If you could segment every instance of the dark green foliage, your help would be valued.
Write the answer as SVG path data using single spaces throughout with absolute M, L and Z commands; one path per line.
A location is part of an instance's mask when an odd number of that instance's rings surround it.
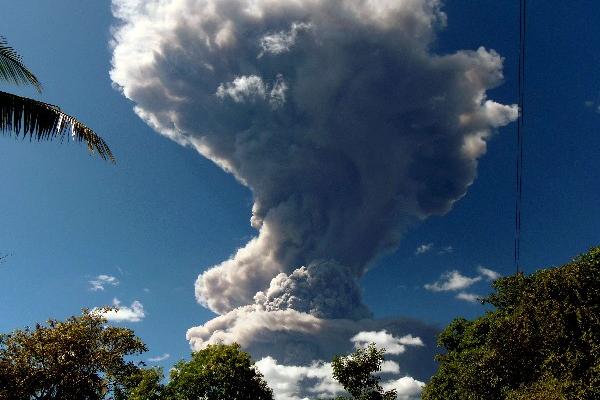
M 545 400 L 600 399 L 600 246 L 561 267 L 541 270 L 529 276 L 519 274 L 497 280 L 494 284 L 495 292 L 484 300 L 496 308 L 475 320 L 456 319 L 439 335 L 438 344 L 446 349 L 446 354 L 437 356 L 439 369 L 426 386 L 422 395 L 424 400 L 493 400 L 498 399 L 517 400 L 534 399 Z
M 30 84 L 34 86 L 38 92 L 41 92 L 42 87 L 38 79 L 27 68 L 23 63 L 21 57 L 13 48 L 9 46 L 5 38 L 0 35 L 0 79 L 17 85 Z
M 18 137 L 22 131 L 24 137 L 34 138 L 38 140 L 51 140 L 57 137 L 64 137 L 70 135 L 75 141 L 85 142 L 90 152 L 96 152 L 103 159 L 113 161 L 115 160 L 109 147 L 96 133 L 73 117 L 62 112 L 58 107 L 31 99 L 0 91 L 0 131 L 7 133 L 13 133 Z
M 378 376 L 372 375 L 381 370 L 381 365 L 384 360 L 385 350 L 378 350 L 374 344 L 370 344 L 367 348 L 359 348 L 353 353 L 347 356 L 338 356 L 334 358 L 332 363 L 333 369 L 333 376 L 344 388 L 352 397 L 348 397 L 340 396 L 335 399 L 340 400 L 349 399 L 360 400 L 391 400 L 396 399 L 396 391 L 392 390 L 385 392 L 379 383 L 380 379 Z
M 38 140 L 51 140 L 58 137 L 63 138 L 71 136 L 73 140 L 86 143 L 89 152 L 96 152 L 102 159 L 116 162 L 110 149 L 104 140 L 92 130 L 74 117 L 61 111 L 59 107 L 50 104 L 0 91 L 0 131 L 4 134 L 27 137 Z M 31 84 L 41 93 L 41 84 L 22 62 L 21 58 L 14 49 L 9 46 L 4 38 L 0 36 L 0 81 L 16 84 Z
M 124 399 L 129 389 L 130 377 L 139 373 L 139 367 L 130 361 L 126 361 L 124 357 L 147 351 L 144 343 L 129 329 L 106 326 L 106 320 L 98 313 L 84 310 L 82 316 L 72 317 L 63 322 L 50 319 L 46 325 L 36 325 L 35 329 L 16 330 L 8 335 L 0 335 L 0 399 L 5 400 L 55 399 L 66 400 L 94 400 L 107 398 Z
M 127 397 L 123 398 L 129 400 L 165 400 L 167 399 L 164 385 L 161 382 L 163 378 L 162 368 L 149 368 L 147 369 L 141 369 L 136 373 L 131 375 L 127 380 Z
M 177 363 L 171 372 L 171 379 L 167 388 L 169 399 L 178 400 L 200 399 L 205 400 L 273 400 L 273 393 L 264 380 L 262 375 L 257 371 L 249 354 L 241 350 L 238 344 L 227 345 L 223 344 L 211 345 L 204 349 L 193 353 L 190 361 L 181 361 Z

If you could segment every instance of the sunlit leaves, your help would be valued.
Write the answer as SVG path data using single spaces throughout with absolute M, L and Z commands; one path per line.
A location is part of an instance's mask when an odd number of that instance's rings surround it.
M 168 385 L 169 399 L 176 400 L 200 399 L 207 400 L 272 400 L 274 395 L 255 366 L 248 353 L 241 351 L 240 346 L 236 344 L 229 345 L 221 344 L 215 344 L 193 353 L 191 360 L 178 362 L 171 372 L 171 380 Z
M 44 325 L 37 324 L 34 329 L 28 328 L 0 336 L 0 399 L 6 400 L 41 399 L 89 400 L 102 399 L 109 395 L 114 396 L 127 391 L 127 383 L 132 375 L 138 373 L 139 367 L 125 357 L 146 351 L 146 345 L 129 329 L 106 326 L 106 320 L 98 314 L 85 310 L 81 316 L 70 318 L 64 321 L 50 320 Z

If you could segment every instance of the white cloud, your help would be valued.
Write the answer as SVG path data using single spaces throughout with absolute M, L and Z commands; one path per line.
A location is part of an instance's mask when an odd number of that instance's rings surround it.
M 117 310 L 101 311 L 95 309 L 96 312 L 105 317 L 108 321 L 117 322 L 138 322 L 145 318 L 145 312 L 142 303 L 136 300 L 132 302 L 130 307 L 125 306 L 121 306 L 121 302 L 115 297 L 113 300 L 113 305 Z
M 314 362 L 308 366 L 285 365 L 279 364 L 273 357 L 265 357 L 256 363 L 257 368 L 264 376 L 270 387 L 273 389 L 275 400 L 296 400 L 305 399 L 305 394 L 311 394 L 321 396 L 332 396 L 343 391 L 341 385 L 334 380 L 332 373 L 332 364 L 328 362 Z
M 436 292 L 455 291 L 460 291 L 455 297 L 458 299 L 473 303 L 478 303 L 483 296 L 467 292 L 463 290 L 484 279 L 488 281 L 492 281 L 497 279 L 502 276 L 498 272 L 482 266 L 477 266 L 478 276 L 472 277 L 465 276 L 455 270 L 443 273 L 439 280 L 431 284 L 425 284 L 425 289 Z
M 431 284 L 424 284 L 425 289 L 436 292 L 449 291 L 456 291 L 464 289 L 468 287 L 481 280 L 481 276 L 473 277 L 468 277 L 463 275 L 459 272 L 457 270 L 453 270 L 442 274 L 439 280 Z
M 382 382 L 382 386 L 386 391 L 388 390 L 395 389 L 397 393 L 397 400 L 416 400 L 420 399 L 420 394 L 422 390 L 425 385 L 425 383 L 415 379 L 411 377 L 406 376 L 398 379 Z
M 477 269 L 480 275 L 486 279 L 487 280 L 492 281 L 497 279 L 501 277 L 501 275 L 497 272 L 488 268 L 481 266 L 480 265 Z
M 333 377 L 333 371 L 332 364 L 328 362 L 315 362 L 308 366 L 284 365 L 279 363 L 271 357 L 265 357 L 256 363 L 257 368 L 264 376 L 268 384 L 273 390 L 275 400 L 307 400 L 313 398 L 330 398 L 344 393 L 344 389 Z M 398 400 L 418 400 L 425 383 L 408 376 L 383 380 L 381 384 L 385 391 L 396 389 Z M 383 361 L 380 373 L 391 375 L 400 375 L 400 370 L 398 364 L 392 361 Z
M 430 243 L 419 245 L 421 246 L 418 246 L 415 252 L 416 255 L 419 255 L 424 254 L 432 250 L 434 246 L 434 244 L 430 242 Z
M 89 290 L 94 291 L 104 291 L 106 286 L 118 286 L 120 282 L 116 277 L 109 275 L 102 274 L 89 281 L 90 286 Z
M 333 368 L 331 362 L 315 361 L 305 366 L 280 364 L 274 357 L 268 356 L 259 360 L 256 364 L 257 368 L 264 376 L 269 386 L 273 389 L 275 400 L 305 400 L 312 398 L 332 397 L 344 393 L 343 387 L 333 378 Z M 387 377 L 381 383 L 385 390 L 396 389 L 399 400 L 409 400 L 418 399 L 424 383 L 409 376 L 400 376 L 400 365 L 394 360 L 385 360 L 382 364 L 379 374 Z M 423 345 L 419 339 L 409 335 L 402 338 L 396 338 L 383 331 L 381 332 L 364 332 L 363 337 L 389 343 L 405 342 L 409 344 Z M 395 354 L 388 351 L 385 355 Z M 356 343 L 353 337 L 352 342 Z
M 168 353 L 164 353 L 164 354 L 159 356 L 148 358 L 148 361 L 151 362 L 159 362 L 164 361 L 170 358 L 170 354 Z
M 400 337 L 396 337 L 384 330 L 380 331 L 361 331 L 350 339 L 355 345 L 357 347 L 364 347 L 373 342 L 380 349 L 385 349 L 388 354 L 400 354 L 406 352 L 406 346 L 424 346 L 423 341 L 418 337 L 414 337 L 410 334 Z
M 462 300 L 473 303 L 479 303 L 482 296 L 476 294 L 464 292 L 459 292 L 456 296 L 456 298 Z
M 419 255 L 431 252 L 437 249 L 437 254 L 441 255 L 445 254 L 452 253 L 454 250 L 453 246 L 449 246 L 451 245 L 440 247 L 433 244 L 435 243 L 430 242 L 430 243 L 419 245 L 415 251 L 415 255 Z
M 188 330 L 187 337 L 194 350 L 204 349 L 208 344 L 223 343 L 238 343 L 256 359 L 261 359 L 268 356 L 288 365 L 309 365 L 315 360 L 330 361 L 336 354 L 347 354 L 354 350 L 352 338 L 361 332 L 377 332 L 386 331 L 391 336 L 381 335 L 380 343 L 406 346 L 405 352 L 396 355 L 389 353 L 391 359 L 400 363 L 403 373 L 421 380 L 425 379 L 435 371 L 436 365 L 433 357 L 436 351 L 435 338 L 440 330 L 418 321 L 407 319 L 384 319 L 380 320 L 368 319 L 357 320 L 345 319 L 325 319 L 291 309 L 266 311 L 255 305 L 242 307 L 208 321 L 202 325 Z M 424 345 L 419 345 L 419 338 Z
M 262 79 L 254 74 L 249 76 L 238 76 L 233 81 L 223 84 L 222 82 L 217 89 L 216 96 L 222 99 L 227 97 L 231 98 L 234 102 L 239 103 L 246 101 L 254 101 L 258 99 L 264 99 L 266 95 L 266 87 Z
M 258 101 L 267 101 L 273 109 L 283 106 L 285 103 L 288 87 L 282 75 L 278 74 L 272 85 L 267 84 L 259 77 L 255 75 L 243 76 L 236 77 L 232 82 L 222 83 L 219 85 L 215 94 L 221 100 L 228 98 L 232 100 L 236 103 L 243 103 L 245 102 L 254 103 Z
M 260 39 L 260 45 L 263 51 L 258 56 L 261 57 L 266 53 L 277 55 L 290 51 L 291 48 L 295 43 L 299 32 L 309 30 L 312 28 L 312 24 L 293 22 L 289 31 L 281 31 L 277 33 L 267 34 Z
M 380 373 L 385 374 L 385 373 L 390 374 L 396 374 L 400 373 L 400 367 L 398 363 L 392 360 L 384 360 L 382 363 Z

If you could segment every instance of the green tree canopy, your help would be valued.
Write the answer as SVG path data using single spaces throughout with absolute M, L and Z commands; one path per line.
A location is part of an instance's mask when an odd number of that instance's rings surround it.
M 241 350 L 238 344 L 227 345 L 223 344 L 208 345 L 205 349 L 192 353 L 191 361 L 179 361 L 171 371 L 168 389 L 169 398 L 175 400 L 201 399 L 206 400 L 273 400 L 272 390 L 268 386 L 262 375 L 256 368 L 249 354 Z
M 145 352 L 147 347 L 130 329 L 108 326 L 100 313 L 84 310 L 81 316 L 72 317 L 64 321 L 49 320 L 46 325 L 38 325 L 33 329 L 16 330 L 9 334 L 0 335 L 0 400 L 28 400 L 32 399 L 47 400 L 92 400 L 110 397 L 116 399 L 125 398 L 131 385 L 140 383 L 141 379 L 132 380 L 131 376 L 139 376 L 141 368 L 124 357 Z
M 125 386 L 130 390 L 126 390 L 126 396 L 122 399 L 133 400 L 165 400 L 167 399 L 164 385 L 162 384 L 163 376 L 162 368 L 145 368 L 144 369 L 140 369 L 135 373 L 132 374 L 127 378 Z
M 578 399 L 585 400 L 600 399 L 600 247 L 596 247 L 561 267 L 540 270 L 528 276 L 519 274 L 494 281 L 495 292 L 484 300 L 496 309 L 472 321 L 460 318 L 453 321 L 438 337 L 438 344 L 446 350 L 446 354 L 438 355 L 439 369 L 425 387 L 422 395 L 424 400 L 510 399 L 567 400 Z
M 362 400 L 391 400 L 396 399 L 396 390 L 384 391 L 380 384 L 380 377 L 373 374 L 380 371 L 382 363 L 384 360 L 385 349 L 378 350 L 375 344 L 371 344 L 365 348 L 359 348 L 353 353 L 347 356 L 337 356 L 332 360 L 333 376 L 344 388 L 352 397 L 339 396 L 335 399 L 341 400 L 345 399 Z

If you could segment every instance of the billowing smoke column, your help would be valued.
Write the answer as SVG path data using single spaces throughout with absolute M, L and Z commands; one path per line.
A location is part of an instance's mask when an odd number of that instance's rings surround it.
M 135 112 L 157 131 L 184 145 L 191 146 L 250 188 L 254 197 L 251 224 L 259 233 L 230 259 L 205 271 L 196 281 L 196 296 L 201 303 L 222 316 L 187 333 L 194 346 L 236 335 L 232 333 L 240 318 L 258 321 L 257 315 L 279 314 L 285 318 L 270 320 L 269 332 L 288 330 L 289 326 L 315 318 L 306 331 L 322 329 L 328 319 L 343 320 L 349 326 L 371 316 L 361 299 L 357 281 L 379 254 L 396 246 L 408 225 L 431 216 L 444 214 L 463 196 L 476 176 L 477 163 L 493 130 L 517 118 L 517 107 L 501 105 L 486 98 L 486 91 L 502 81 L 502 58 L 493 51 L 482 48 L 445 55 L 432 54 L 430 46 L 447 20 L 438 0 L 113 0 L 113 13 L 121 22 L 114 34 L 113 82 L 136 104 Z

